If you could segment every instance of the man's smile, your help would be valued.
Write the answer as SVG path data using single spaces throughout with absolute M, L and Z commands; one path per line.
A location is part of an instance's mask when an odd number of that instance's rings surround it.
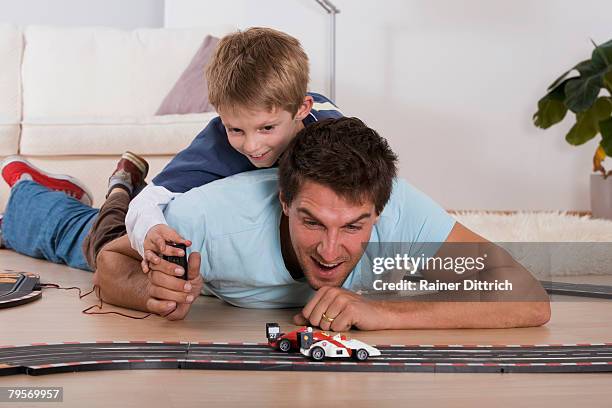
M 338 272 L 340 272 L 341 268 L 345 261 L 338 261 L 331 263 L 326 263 L 319 260 L 312 256 L 311 255 L 311 259 L 315 268 L 315 273 L 321 278 L 327 280 L 333 279 Z

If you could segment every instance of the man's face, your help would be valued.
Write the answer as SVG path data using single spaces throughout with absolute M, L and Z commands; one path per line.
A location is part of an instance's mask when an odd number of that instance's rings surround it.
M 364 251 L 363 243 L 368 242 L 373 226 L 378 219 L 373 202 L 369 200 L 361 204 L 351 203 L 338 195 L 329 188 L 315 182 L 307 181 L 302 185 L 298 194 L 289 207 L 282 202 L 283 210 L 289 221 L 289 229 L 292 245 L 302 270 L 310 285 L 316 290 L 324 286 L 340 286 L 358 262 Z
M 237 109 L 219 109 L 219 115 L 226 129 L 229 142 L 233 148 L 244 155 L 258 168 L 272 167 L 290 142 L 303 127 L 301 111 L 293 117 L 287 110 L 275 109 L 271 111 L 254 109 Z

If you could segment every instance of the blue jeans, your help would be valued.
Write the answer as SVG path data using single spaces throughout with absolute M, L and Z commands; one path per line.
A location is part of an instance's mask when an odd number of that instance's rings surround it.
M 85 205 L 61 192 L 53 191 L 32 181 L 24 180 L 15 185 L 12 189 L 2 223 L 2 233 L 5 246 L 27 256 L 48 260 L 52 262 L 65 264 L 71 267 L 91 271 L 91 267 L 87 263 L 82 248 L 83 242 L 90 230 L 99 210 Z

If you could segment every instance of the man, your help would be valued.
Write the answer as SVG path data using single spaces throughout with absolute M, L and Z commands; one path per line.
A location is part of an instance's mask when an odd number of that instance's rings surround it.
M 342 118 L 313 124 L 300 132 L 281 159 L 279 168 L 244 173 L 194 189 L 171 202 L 165 213 L 168 222 L 180 235 L 192 237 L 187 283 L 181 279 L 182 270 L 153 258 L 148 277 L 141 272 L 139 255 L 130 247 L 127 237 L 120 238 L 105 246 L 98 256 L 98 268 L 94 276 L 104 301 L 182 319 L 203 287 L 223 300 L 240 307 L 303 307 L 294 322 L 339 331 L 354 327 L 366 330 L 418 328 L 519 327 L 543 325 L 551 318 L 548 297 L 537 281 L 505 252 L 455 221 L 433 201 L 401 179 L 396 179 L 396 157 L 384 139 L 356 118 Z M 412 256 L 442 256 L 459 259 L 454 243 L 477 243 L 469 255 L 490 255 L 485 268 L 462 276 L 440 267 L 422 273 L 425 277 L 453 283 L 476 276 L 485 282 L 501 280 L 511 281 L 516 290 L 509 292 L 487 289 L 458 295 L 456 299 L 409 301 L 396 298 L 377 300 L 358 294 L 371 279 L 363 243 L 382 245 L 387 242 L 401 243 Z

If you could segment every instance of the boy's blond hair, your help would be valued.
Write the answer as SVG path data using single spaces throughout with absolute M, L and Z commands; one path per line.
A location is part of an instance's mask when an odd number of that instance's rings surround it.
M 308 58 L 297 39 L 285 33 L 269 28 L 254 27 L 244 31 L 240 31 L 227 35 L 221 39 L 206 71 L 208 85 L 209 101 L 217 110 L 222 109 L 249 108 L 273 110 L 279 107 L 295 115 L 302 104 L 307 91 L 309 76 Z

